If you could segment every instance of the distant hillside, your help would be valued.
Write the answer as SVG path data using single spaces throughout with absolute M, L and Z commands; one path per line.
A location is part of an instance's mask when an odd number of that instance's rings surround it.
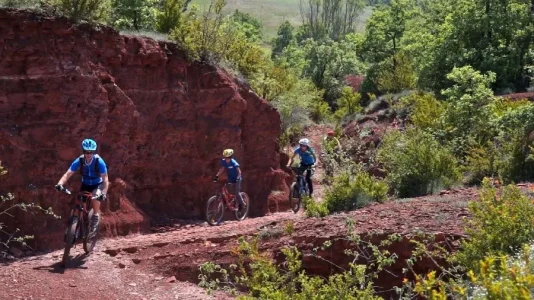
M 299 6 L 300 0 L 228 0 L 227 3 L 226 9 L 230 12 L 236 9 L 248 13 L 262 21 L 264 28 L 264 39 L 268 41 L 275 37 L 278 27 L 283 21 L 287 20 L 294 25 L 300 25 L 301 21 L 300 10 Z M 363 30 L 366 22 L 370 15 L 373 7 L 367 7 L 362 15 L 359 26 L 359 30 Z M 194 0 L 190 3 L 200 5 L 200 8 L 207 9 L 211 0 Z

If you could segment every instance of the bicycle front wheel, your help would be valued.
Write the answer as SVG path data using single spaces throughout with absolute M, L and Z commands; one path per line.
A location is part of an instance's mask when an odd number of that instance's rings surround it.
M 299 191 L 299 187 L 297 183 L 295 181 L 291 186 L 289 193 L 289 197 L 291 208 L 294 213 L 296 213 L 299 211 L 301 204 L 301 195 Z
M 91 232 L 91 217 L 94 213 L 92 209 L 89 213 L 86 221 L 86 225 L 85 232 L 86 232 L 83 244 L 84 251 L 88 254 L 88 253 L 92 252 L 96 244 L 98 237 L 100 222 L 97 226 L 97 227 L 94 232 Z
M 220 224 L 223 218 L 224 214 L 224 209 L 222 201 L 219 196 L 213 196 L 207 201 L 206 212 L 206 219 L 209 225 L 214 226 Z
M 65 241 L 65 245 L 64 252 L 62 260 L 62 267 L 67 269 L 69 260 L 70 252 L 71 247 L 74 245 L 76 237 L 76 231 L 78 223 L 79 220 L 77 216 L 72 216 L 69 222 L 67 229 Z

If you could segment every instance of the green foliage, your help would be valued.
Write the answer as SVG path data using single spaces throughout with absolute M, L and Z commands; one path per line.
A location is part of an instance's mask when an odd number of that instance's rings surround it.
M 304 80 L 298 80 L 293 86 L 271 102 L 273 106 L 277 108 L 281 118 L 283 135 L 282 144 L 289 142 L 291 136 L 300 134 L 304 127 L 310 123 L 314 113 L 321 109 L 321 103 L 324 103 L 322 99 L 322 91 L 316 89 L 312 82 Z
M 361 94 L 354 92 L 351 87 L 344 87 L 341 92 L 340 98 L 337 101 L 338 109 L 335 113 L 335 117 L 338 121 L 338 122 L 342 120 L 345 116 L 354 114 L 364 111 L 360 104 L 361 102 Z
M 357 19 L 365 6 L 365 2 L 361 0 L 301 0 L 300 5 L 303 22 L 302 28 L 308 32 L 305 35 L 312 38 L 317 41 L 325 38 L 329 38 L 333 40 L 340 40 L 346 35 L 356 30 Z
M 253 42 L 259 42 L 262 38 L 262 34 L 263 26 L 261 22 L 257 19 L 253 18 L 250 14 L 241 12 L 237 8 L 230 17 L 230 21 L 234 23 L 234 26 L 238 27 L 238 31 L 243 32 L 248 41 Z
M 435 192 L 445 187 L 449 187 L 459 181 L 460 175 L 457 161 L 448 149 L 439 144 L 431 135 L 416 128 L 409 128 L 403 133 L 396 131 L 389 132 L 384 137 L 377 156 L 378 160 L 382 163 L 388 174 L 386 179 L 400 197 L 406 197 L 423 195 Z
M 527 87 L 528 66 L 532 61 L 532 53 L 527 50 L 531 48 L 533 42 L 531 38 L 534 28 L 531 11 L 531 3 L 523 0 L 501 1 L 494 0 L 482 1 L 460 0 L 450 1 L 428 1 L 421 17 L 414 20 L 409 35 L 410 53 L 420 53 L 419 65 L 420 71 L 419 79 L 421 87 L 430 88 L 438 91 L 450 85 L 445 75 L 456 66 L 460 67 L 470 65 L 484 73 L 491 71 L 496 74 L 496 80 L 493 86 L 496 90 L 514 89 L 520 91 Z
M 406 117 L 418 128 L 431 131 L 436 130 L 441 126 L 439 121 L 443 114 L 446 107 L 444 103 L 437 100 L 433 94 L 418 91 L 400 99 L 400 101 L 393 106 L 399 115 Z
M 165 33 L 171 33 L 175 28 L 180 28 L 179 30 L 185 30 L 190 29 L 185 33 L 191 33 L 189 32 L 199 24 L 193 24 L 189 27 L 183 25 L 183 21 L 184 15 L 190 1 L 191 0 L 162 0 L 162 8 L 157 17 L 156 29 L 160 32 Z M 196 8 L 192 12 L 188 14 L 188 21 L 192 21 L 196 13 Z M 185 44 L 185 38 L 182 40 Z M 184 34 L 182 36 L 186 36 Z
M 230 266 L 229 271 L 210 262 L 200 265 L 199 285 L 207 289 L 209 293 L 218 289 L 235 292 L 237 286 L 246 287 L 247 295 L 238 296 L 238 299 L 281 299 L 314 300 L 331 299 L 335 300 L 382 299 L 375 295 L 373 283 L 380 271 L 394 263 L 395 257 L 381 248 L 392 243 L 396 237 L 385 240 L 381 245 L 373 245 L 364 241 L 358 236 L 351 234 L 348 241 L 362 252 L 347 251 L 348 255 L 354 256 L 353 262 L 349 264 L 349 268 L 337 274 L 331 275 L 327 278 L 309 275 L 302 269 L 301 253 L 294 247 L 287 247 L 280 250 L 285 256 L 284 262 L 278 266 L 267 254 L 259 252 L 260 244 L 258 239 L 247 241 L 240 237 L 239 245 L 235 253 L 238 257 L 238 264 Z M 322 246 L 315 248 L 311 254 L 317 259 L 326 260 L 317 254 L 319 250 L 324 251 L 331 246 L 331 242 L 325 242 Z M 356 264 L 359 259 L 365 260 L 367 264 Z
M 87 0 L 83 1 L 73 0 L 50 0 L 52 5 L 58 8 L 60 12 L 69 17 L 75 20 L 93 21 L 105 23 L 109 20 L 111 12 L 111 0 Z
M 158 0 L 112 0 L 112 7 L 113 11 L 111 24 L 118 29 L 134 30 L 138 31 L 143 30 L 155 30 L 159 10 L 157 8 Z
M 503 189 L 500 196 L 487 178 L 483 182 L 483 189 L 481 190 L 479 200 L 470 202 L 469 209 L 472 215 L 471 219 L 467 221 L 465 229 L 470 238 L 462 243 L 461 251 L 457 254 L 457 258 L 460 263 L 470 269 L 476 270 L 478 266 L 478 262 L 486 256 L 493 255 L 513 254 L 520 250 L 521 246 L 525 243 L 532 241 L 534 237 L 534 207 L 531 200 L 521 193 L 521 192 L 516 186 L 508 186 Z
M 378 76 L 376 83 L 378 90 L 382 92 L 392 93 L 396 93 L 406 89 L 412 89 L 415 87 L 416 79 L 416 75 L 413 69 L 411 60 L 409 56 L 403 52 L 398 52 L 391 57 L 383 61 L 378 67 Z
M 0 0 L 0 7 L 19 8 L 41 8 L 44 1 L 40 0 Z
M 309 197 L 306 197 L 302 199 L 303 205 L 305 209 L 305 213 L 307 217 L 313 217 L 320 218 L 329 215 L 329 211 L 327 207 L 325 202 L 316 202 L 313 198 Z
M 286 47 L 294 40 L 294 28 L 288 21 L 284 21 L 279 27 L 277 33 L 277 37 L 272 41 L 273 47 L 272 51 L 271 58 L 274 59 L 281 54 Z
M 325 197 L 325 204 L 328 209 L 329 213 L 352 210 L 364 207 L 371 202 L 383 202 L 387 197 L 388 187 L 386 183 L 372 177 L 367 173 L 360 169 L 351 173 L 347 172 L 335 177 L 333 184 L 327 191 Z
M 524 246 L 517 256 L 500 256 L 490 255 L 485 257 L 480 263 L 477 274 L 471 271 L 468 275 L 472 285 L 469 287 L 474 299 L 508 299 L 527 300 L 532 299 L 534 287 L 534 246 Z
M 347 75 L 363 73 L 364 66 L 359 60 L 354 49 L 352 41 L 346 40 L 339 42 L 327 39 L 320 42 L 312 40 L 308 40 L 304 43 L 302 52 L 305 62 L 302 69 L 302 75 L 312 80 L 317 87 L 325 90 L 325 100 L 332 104 L 339 96 L 343 87 L 345 86 L 344 80 Z

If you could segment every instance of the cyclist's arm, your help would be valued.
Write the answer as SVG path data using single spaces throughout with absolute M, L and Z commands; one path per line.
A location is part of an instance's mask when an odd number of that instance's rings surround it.
M 57 184 L 60 185 L 65 185 L 65 184 L 70 178 L 74 173 L 74 171 L 71 171 L 69 168 L 67 171 L 61 178 Z
M 239 166 L 236 167 L 238 172 L 238 176 L 241 177 L 242 175 L 242 174 L 241 170 Z
M 108 174 L 106 173 L 101 173 L 101 177 L 103 180 L 102 184 L 103 182 L 102 193 L 106 195 L 109 187 L 109 181 Z
M 340 151 L 342 149 L 341 146 L 339 139 L 335 138 L 338 146 L 339 148 Z
M 217 173 L 216 176 L 220 176 L 224 170 L 224 167 L 221 167 Z
M 288 166 L 291 166 L 293 162 L 294 158 L 296 154 L 297 153 L 293 153 L 293 154 L 290 159 L 288 163 Z

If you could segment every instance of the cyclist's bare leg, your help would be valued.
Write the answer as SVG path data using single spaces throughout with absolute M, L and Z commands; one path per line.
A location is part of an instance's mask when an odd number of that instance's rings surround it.
M 313 193 L 313 187 L 311 177 L 311 173 L 312 171 L 308 169 L 306 172 L 306 180 L 307 182 L 310 195 L 314 194 Z
M 235 196 L 241 208 L 241 205 L 243 205 L 243 200 L 240 193 L 241 181 L 238 180 L 234 185 L 235 187 Z
M 100 201 L 96 199 L 92 199 L 91 202 L 91 206 L 94 212 L 92 218 L 91 222 L 93 229 L 94 230 L 95 230 L 100 220 L 100 209 L 101 203 Z M 100 185 L 99 188 L 95 189 L 92 193 L 94 197 L 101 196 L 102 192 Z

